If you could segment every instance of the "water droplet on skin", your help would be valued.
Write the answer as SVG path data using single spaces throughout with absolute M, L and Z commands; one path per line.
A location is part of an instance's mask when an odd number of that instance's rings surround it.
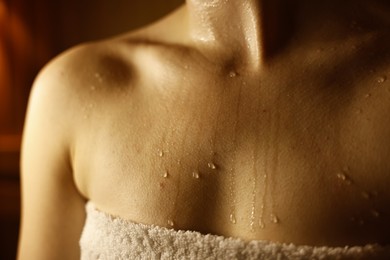
M 377 80 L 378 83 L 380 84 L 384 83 L 387 79 L 387 77 L 385 76 L 381 76 L 383 77 L 379 77 Z
M 200 177 L 200 176 L 199 172 L 195 171 L 192 173 L 192 177 L 196 179 L 199 179 Z
M 174 224 L 173 220 L 168 220 L 167 222 L 170 227 L 173 227 L 174 225 Z
M 350 185 L 352 184 L 352 181 L 348 174 L 350 171 L 349 167 L 347 166 L 345 166 L 342 171 L 342 172 L 337 174 L 337 178 L 345 183 L 345 184 Z
M 208 167 L 213 170 L 216 170 L 217 168 L 217 167 L 213 162 L 209 162 L 211 163 L 208 163 Z
M 236 77 L 237 76 L 237 72 L 233 71 L 229 72 L 229 77 L 232 78 Z
M 250 227 L 252 232 L 254 232 L 255 218 L 255 206 L 252 206 L 251 214 L 250 223 Z
M 338 175 L 337 173 L 337 178 L 342 181 L 346 184 L 348 185 L 352 184 L 352 181 L 347 174 L 343 173 L 339 173 Z
M 99 73 L 95 73 L 95 75 L 94 75 L 96 79 L 100 82 L 104 81 L 103 80 L 102 77 Z
M 275 224 L 278 224 L 280 221 L 278 217 L 274 214 L 271 214 L 271 222 Z
M 163 157 L 164 156 L 164 152 L 162 150 L 158 150 L 158 155 L 159 157 Z
M 229 219 L 230 217 L 230 221 L 232 224 L 236 224 L 237 223 L 236 218 L 234 213 L 232 213 L 231 215 L 230 213 Z
M 253 232 L 255 231 L 255 225 L 254 220 L 251 220 L 250 225 L 250 231 Z
M 168 178 L 169 176 L 169 175 L 168 171 L 165 171 L 163 175 L 164 178 Z
M 347 179 L 347 176 L 344 174 L 338 174 L 337 176 L 340 180 L 344 180 L 343 181 Z

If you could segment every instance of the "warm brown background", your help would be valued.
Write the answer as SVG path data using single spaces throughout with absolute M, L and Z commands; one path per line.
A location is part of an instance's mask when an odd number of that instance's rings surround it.
M 34 78 L 43 65 L 54 56 L 66 49 L 78 43 L 102 38 L 121 33 L 148 23 L 162 16 L 181 4 L 185 0 L 115 0 L 111 1 L 103 0 L 63 0 L 59 1 L 47 0 L 0 0 L 0 259 L 15 259 L 20 213 L 19 165 L 20 141 L 28 96 Z

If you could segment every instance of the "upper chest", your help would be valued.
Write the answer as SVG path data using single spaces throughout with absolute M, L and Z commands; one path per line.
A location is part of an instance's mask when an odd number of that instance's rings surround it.
M 226 168 L 236 167 L 239 162 L 247 165 L 256 159 L 261 164 L 266 164 L 269 160 L 288 167 L 282 171 L 291 171 L 305 164 L 309 171 L 325 171 L 329 164 L 341 168 L 355 164 L 363 176 L 370 169 L 377 169 L 378 173 L 388 170 L 389 145 L 383 145 L 390 137 L 390 123 L 387 114 L 389 110 L 390 87 L 386 71 L 369 70 L 363 75 L 347 70 L 342 76 L 328 64 L 322 65 L 320 75 L 317 68 L 308 64 L 291 67 L 287 64 L 276 68 L 264 78 L 237 69 L 211 66 L 185 60 L 180 66 L 173 62 L 164 70 L 152 70 L 140 78 L 132 90 L 96 102 L 80 136 L 80 148 L 98 159 L 99 170 L 116 168 L 115 172 L 136 172 L 153 171 L 151 166 L 161 161 L 158 155 L 165 154 L 163 164 L 178 168 L 196 169 L 215 160 Z M 343 77 L 351 72 L 353 77 Z M 241 159 L 234 159 L 239 154 Z M 355 66 L 351 71 L 357 71 Z

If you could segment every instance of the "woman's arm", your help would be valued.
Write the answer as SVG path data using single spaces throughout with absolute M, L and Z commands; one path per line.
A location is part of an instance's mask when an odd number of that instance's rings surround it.
M 85 218 L 84 207 L 85 201 L 76 188 L 74 181 L 71 164 L 72 136 L 73 132 L 71 120 L 75 113 L 72 108 L 72 97 L 68 82 L 65 78 L 64 63 L 60 60 L 49 65 L 40 75 L 34 85 L 29 104 L 23 139 L 21 166 L 22 198 L 22 216 L 18 255 L 19 260 L 27 259 L 32 260 L 37 259 L 41 260 L 50 259 L 80 259 L 80 251 L 78 243 Z

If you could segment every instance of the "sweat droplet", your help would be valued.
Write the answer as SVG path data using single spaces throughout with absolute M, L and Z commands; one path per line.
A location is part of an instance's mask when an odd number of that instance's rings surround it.
M 343 181 L 347 179 L 347 176 L 344 174 L 338 174 L 337 176 L 340 180 L 344 180 Z
M 377 81 L 377 82 L 381 84 L 385 82 L 387 79 L 387 77 L 386 76 L 382 76 L 378 78 Z
M 237 76 L 237 72 L 233 71 L 229 72 L 229 77 L 232 78 L 236 77 Z
M 343 182 L 348 185 L 351 185 L 352 184 L 352 180 L 351 179 L 348 175 L 348 174 L 350 171 L 349 167 L 347 166 L 346 166 L 342 169 L 341 173 L 337 174 L 337 178 Z
M 195 171 L 192 173 L 192 177 L 196 179 L 199 179 L 200 177 L 200 176 L 199 172 Z
M 168 171 L 165 171 L 163 175 L 164 178 L 168 178 L 169 176 L 169 175 Z
M 276 215 L 272 214 L 271 215 L 271 222 L 275 224 L 277 224 L 281 221 L 279 219 Z
M 174 224 L 173 220 L 168 220 L 167 222 L 169 226 L 173 227 L 174 225 Z
M 94 75 L 96 79 L 100 82 L 104 81 L 103 80 L 102 77 L 99 73 L 95 73 L 95 75 Z
M 213 162 L 209 162 L 211 163 L 208 163 L 208 167 L 213 170 L 217 169 L 217 167 Z
M 339 173 L 338 175 L 337 173 L 337 178 L 342 181 L 346 184 L 348 185 L 352 184 L 352 182 L 348 175 L 344 173 Z
M 158 150 L 158 155 L 159 157 L 163 157 L 164 156 L 164 152 L 162 150 Z
M 233 213 L 231 214 L 230 215 L 230 221 L 232 224 L 236 224 L 237 223 L 235 215 Z

